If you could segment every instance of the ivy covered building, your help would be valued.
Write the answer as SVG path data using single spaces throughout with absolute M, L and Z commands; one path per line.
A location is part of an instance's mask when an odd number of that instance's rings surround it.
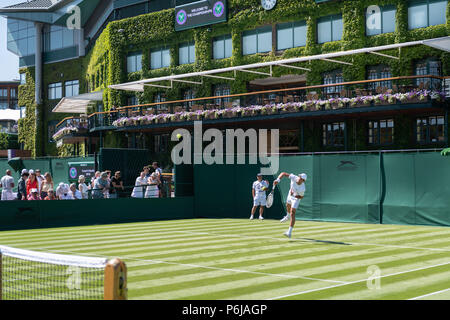
M 101 147 L 146 148 L 162 160 L 169 155 L 171 133 L 178 127 L 193 129 L 193 120 L 204 120 L 205 126 L 220 128 L 280 128 L 282 152 L 305 152 L 432 148 L 443 148 L 449 144 L 448 93 L 450 89 L 450 3 L 446 0 L 281 0 L 271 2 L 258 0 L 199 1 L 121 0 L 63 0 L 57 1 L 34 0 L 0 10 L 0 14 L 8 18 L 8 49 L 20 57 L 22 84 L 19 88 L 19 107 L 26 107 L 26 118 L 19 122 L 19 141 L 36 156 L 95 152 Z

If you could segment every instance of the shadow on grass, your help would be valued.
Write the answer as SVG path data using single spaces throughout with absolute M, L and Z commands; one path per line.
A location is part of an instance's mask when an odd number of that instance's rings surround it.
M 291 239 L 293 240 L 309 242 L 321 243 L 325 244 L 340 245 L 351 245 L 350 243 L 340 242 L 333 241 L 321 240 L 305 238 L 298 238 L 296 239 Z

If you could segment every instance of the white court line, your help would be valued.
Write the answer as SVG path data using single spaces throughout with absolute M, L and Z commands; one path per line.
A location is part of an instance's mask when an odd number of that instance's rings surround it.
M 445 292 L 450 290 L 450 288 L 446 289 L 439 291 L 431 293 L 416 297 L 408 299 L 409 300 L 415 300 L 430 296 Z
M 182 266 L 198 268 L 214 270 L 225 271 L 240 273 L 245 273 L 261 275 L 278 277 L 296 279 L 302 279 L 315 281 L 330 282 L 334 283 L 347 284 L 345 281 L 331 280 L 316 278 L 302 276 L 298 276 L 285 274 L 279 274 L 259 272 L 246 270 L 226 268 L 222 268 L 209 266 L 205 266 L 194 264 L 189 264 L 173 262 L 160 260 L 146 259 L 139 259 L 125 256 L 117 257 L 124 261 L 130 261 L 148 262 L 151 264 L 165 264 Z M 66 253 L 75 254 L 81 256 L 84 254 L 82 253 L 59 250 L 51 250 L 48 252 L 62 253 Z M 104 256 L 98 255 L 89 255 L 92 256 L 102 257 Z
M 314 292 L 330 289 L 348 285 L 364 282 L 367 282 L 368 279 L 361 279 L 363 280 L 359 280 L 342 284 L 315 289 L 304 291 L 294 293 L 276 297 L 267 299 L 264 300 L 276 300 L 285 298 L 304 294 Z M 418 271 L 437 267 L 450 264 L 450 262 L 445 262 L 447 263 L 443 263 L 431 266 L 423 267 L 405 271 L 384 275 L 379 277 L 374 277 L 370 279 L 375 279 L 388 277 Z
M 405 246 L 382 244 L 362 243 L 341 241 L 339 240 L 329 240 L 313 239 L 311 240 L 325 243 L 330 242 L 334 242 L 338 245 L 342 243 L 343 244 L 352 245 L 369 246 L 373 246 L 399 248 L 409 249 L 426 250 L 437 251 L 450 252 L 450 249 L 432 248 L 419 247 Z M 288 241 L 286 238 L 280 238 L 282 237 L 276 238 L 274 237 L 256 236 L 234 235 L 214 233 L 210 232 L 202 232 L 180 231 L 173 231 L 179 233 L 184 233 L 198 235 L 206 235 L 226 237 L 232 237 L 252 239 L 266 239 L 271 240 L 284 241 L 284 242 Z M 291 242 L 299 241 L 297 242 L 304 241 L 309 239 L 298 238 L 293 238 L 289 240 Z

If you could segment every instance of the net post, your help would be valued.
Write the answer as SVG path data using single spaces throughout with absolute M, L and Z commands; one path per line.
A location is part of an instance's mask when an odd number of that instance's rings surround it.
M 124 262 L 119 259 L 113 259 L 108 262 L 105 268 L 104 291 L 104 300 L 127 300 L 127 268 Z

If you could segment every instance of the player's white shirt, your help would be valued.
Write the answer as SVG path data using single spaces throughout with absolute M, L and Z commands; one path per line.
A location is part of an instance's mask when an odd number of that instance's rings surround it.
M 266 198 L 266 192 L 263 190 L 262 189 L 263 187 L 268 188 L 268 186 L 267 182 L 262 180 L 261 182 L 257 180 L 257 181 L 254 182 L 252 187 L 255 191 L 255 199 L 264 198 Z
M 14 178 L 12 176 L 6 175 L 2 178 L 1 178 L 0 182 L 4 191 L 11 191 L 12 189 L 11 184 L 14 183 Z
M 293 193 L 292 196 L 296 197 L 297 196 L 301 196 L 303 197 L 306 190 L 305 187 L 305 183 L 303 183 L 300 185 L 297 184 L 299 177 L 293 174 L 292 173 L 289 177 L 289 178 L 291 181 L 290 187 L 290 191 L 289 195 L 291 195 L 291 193 Z

